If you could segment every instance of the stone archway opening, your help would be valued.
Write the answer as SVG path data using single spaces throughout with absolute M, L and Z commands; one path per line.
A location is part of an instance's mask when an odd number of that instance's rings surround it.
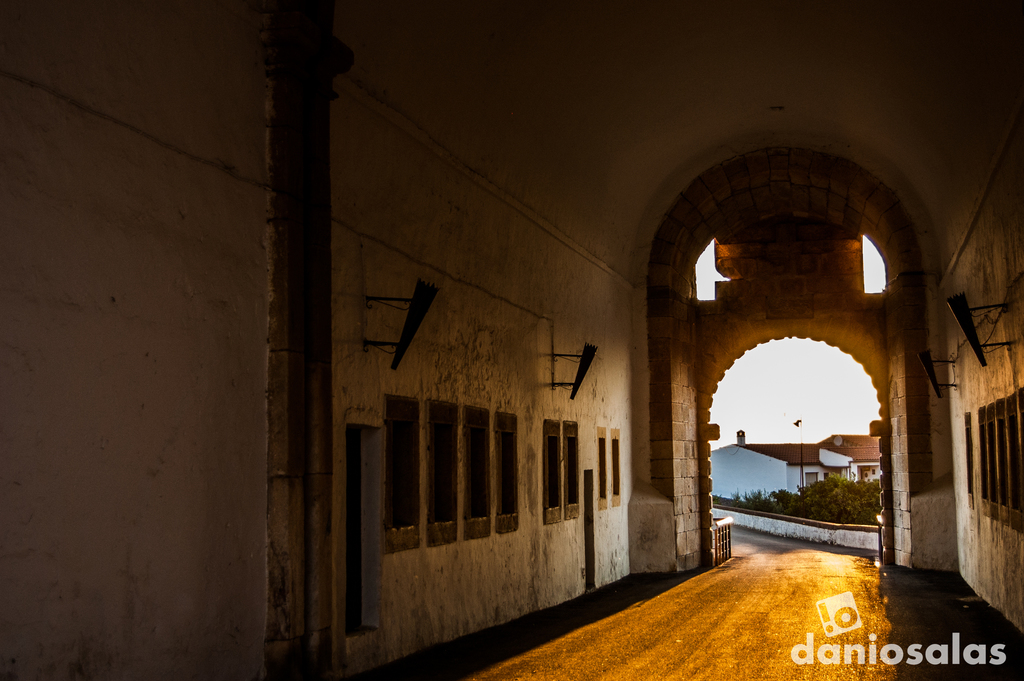
M 733 361 L 718 384 L 712 397 L 711 418 L 719 427 L 722 437 L 712 445 L 716 448 L 731 444 L 738 430 L 744 431 L 748 442 L 796 442 L 802 434 L 805 442 L 816 442 L 835 434 L 867 434 L 870 423 L 878 420 L 883 396 L 879 394 L 878 387 L 884 392 L 887 385 L 885 376 L 873 382 L 863 366 L 850 355 L 824 342 L 792 337 L 768 341 L 748 350 Z M 792 424 L 799 418 L 804 426 L 801 434 Z M 715 481 L 714 492 L 721 497 L 725 491 Z
M 802 149 L 772 148 L 738 156 L 706 170 L 683 191 L 655 235 L 648 270 L 648 320 L 650 389 L 651 485 L 673 503 L 677 569 L 711 564 L 711 479 L 709 442 L 720 435 L 710 418 L 712 394 L 730 364 L 746 350 L 773 339 L 793 336 L 823 341 L 855 357 L 870 374 L 880 398 L 881 418 L 872 434 L 880 436 L 882 453 L 883 562 L 909 565 L 912 550 L 910 496 L 932 482 L 928 382 L 914 355 L 927 347 L 924 279 L 919 246 L 911 221 L 896 195 L 873 175 L 846 159 Z M 718 283 L 716 300 L 697 301 L 693 265 L 708 242 L 714 238 L 717 270 L 731 281 Z M 888 284 L 882 295 L 863 292 L 863 235 L 877 244 L 887 266 Z

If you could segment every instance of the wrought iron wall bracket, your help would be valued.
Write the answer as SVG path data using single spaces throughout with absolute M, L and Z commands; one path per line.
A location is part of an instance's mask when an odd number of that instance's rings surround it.
M 368 309 L 372 309 L 372 302 L 378 302 L 402 310 L 408 311 L 399 341 L 377 341 L 364 339 L 363 344 L 364 353 L 371 347 L 376 347 L 394 356 L 391 366 L 392 371 L 397 369 L 406 351 L 411 343 L 438 291 L 438 287 L 418 279 L 412 298 L 375 296 L 365 296 L 365 303 Z M 390 346 L 392 351 L 385 350 Z
M 1012 342 L 986 343 L 980 342 L 974 320 L 974 312 L 981 310 L 1000 309 L 1006 311 L 1008 307 L 1007 303 L 973 307 L 969 306 L 965 293 L 962 292 L 947 298 L 948 305 L 969 344 L 977 357 L 982 368 L 987 366 L 985 348 L 1007 346 Z
M 391 307 L 401 310 L 408 310 L 413 299 L 411 298 L 388 297 L 372 296 L 365 296 L 365 304 L 368 309 L 373 309 L 372 302 L 380 302 Z M 394 303 L 401 303 L 399 304 L 392 304 Z
M 987 310 L 999 308 L 1003 311 L 1007 310 L 1008 306 L 1005 302 L 1001 304 L 988 305 L 984 306 L 970 307 L 969 309 L 972 313 L 976 311 L 983 310 Z
M 375 347 L 389 354 L 394 354 L 399 342 L 372 341 L 373 340 L 363 340 L 363 351 L 368 352 L 370 347 Z M 385 350 L 386 347 L 391 347 L 392 351 Z
M 585 343 L 583 352 L 579 354 L 556 353 L 552 352 L 552 379 L 551 384 L 552 390 L 561 387 L 571 389 L 570 399 L 574 399 L 583 381 L 596 354 L 597 347 L 589 343 Z M 578 362 L 579 364 L 575 380 L 572 382 L 558 382 L 554 380 L 554 364 L 559 357 L 569 359 Z

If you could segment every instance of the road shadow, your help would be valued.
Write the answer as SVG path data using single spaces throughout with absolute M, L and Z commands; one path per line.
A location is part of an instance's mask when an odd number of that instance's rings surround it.
M 416 681 L 454 681 L 521 654 L 587 625 L 598 621 L 662 594 L 708 571 L 707 567 L 683 573 L 640 574 L 632 575 L 564 603 L 526 615 L 510 622 L 483 630 L 411 655 L 370 671 L 351 677 L 359 681 L 390 681 L 397 679 Z
M 891 641 L 906 651 L 911 644 L 922 644 L 922 655 L 932 643 L 947 646 L 947 664 L 932 664 L 925 660 L 916 666 L 905 661 L 897 666 L 897 678 L 913 681 L 920 679 L 956 679 L 1021 681 L 1024 677 L 1024 635 L 997 610 L 976 594 L 958 573 L 908 568 L 886 565 L 879 572 L 879 594 L 891 626 Z M 958 633 L 961 651 L 968 645 L 985 645 L 986 664 L 971 665 L 966 662 L 961 652 L 959 664 L 954 664 L 952 647 L 953 633 Z M 994 644 L 1003 644 L 1006 660 L 1000 665 L 991 664 L 990 650 Z

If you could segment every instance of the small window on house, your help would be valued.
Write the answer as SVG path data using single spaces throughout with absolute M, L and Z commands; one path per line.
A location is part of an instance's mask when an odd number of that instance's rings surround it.
M 489 448 L 488 444 L 489 428 L 489 411 L 485 409 L 465 406 L 466 442 L 467 449 L 466 456 L 466 518 L 465 535 L 467 539 L 490 536 L 490 526 L 491 506 L 489 481 L 490 477 Z
M 965 432 L 965 449 L 967 490 L 969 497 L 973 496 L 973 479 L 974 475 L 973 454 L 972 421 L 971 413 L 967 412 L 964 416 Z
M 612 429 L 611 434 L 611 459 L 612 485 L 612 503 L 614 507 L 620 505 L 621 483 L 620 441 L 618 429 Z
M 561 520 L 561 508 L 560 479 L 561 464 L 560 459 L 560 425 L 558 421 L 545 420 L 543 425 L 544 447 L 543 481 L 544 489 L 544 523 L 557 522 Z
M 427 543 L 431 546 L 453 542 L 456 538 L 457 480 L 456 435 L 457 407 L 454 403 L 440 402 L 429 402 L 428 407 L 429 435 L 429 470 Z
M 419 488 L 419 404 L 415 399 L 387 396 L 385 404 L 385 552 L 392 552 L 419 547 L 419 521 L 420 515 Z
M 579 517 L 579 463 L 578 440 L 578 423 L 566 421 L 563 425 L 565 456 L 565 510 L 564 517 L 567 519 Z
M 605 428 L 598 428 L 598 477 L 599 509 L 606 509 L 607 505 L 608 491 L 607 441 Z
M 500 459 L 498 473 L 500 477 L 500 493 L 498 515 L 496 522 L 496 533 L 515 531 L 518 527 L 517 432 L 516 415 L 498 412 L 495 415 L 495 441 L 499 449 Z
M 805 485 L 809 485 L 818 482 L 819 472 L 806 472 L 805 475 Z

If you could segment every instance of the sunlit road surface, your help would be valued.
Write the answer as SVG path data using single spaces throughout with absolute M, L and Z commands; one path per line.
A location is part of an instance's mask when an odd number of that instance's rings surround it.
M 632 577 L 580 599 L 415 655 L 360 678 L 445 680 L 468 679 L 706 679 L 710 680 L 771 679 L 1024 679 L 1024 636 L 969 589 L 958 575 L 887 567 L 879 571 L 871 553 L 779 538 L 737 528 L 733 531 L 734 557 L 719 568 L 681 575 Z M 852 593 L 862 626 L 827 637 L 816 603 L 846 592 Z M 866 661 L 859 665 L 857 652 L 851 649 L 851 663 L 821 664 L 815 650 L 814 663 L 799 665 L 792 660 L 793 646 L 806 643 L 807 633 L 813 634 L 813 646 L 863 644 Z M 960 645 L 984 644 L 986 661 L 993 644 L 1004 644 L 1005 663 L 998 665 L 953 664 L 952 633 L 959 633 Z M 883 664 L 880 654 L 885 644 L 897 644 L 905 657 L 899 664 Z M 946 645 L 947 664 L 931 664 L 925 656 L 929 644 Z M 920 644 L 921 664 L 907 664 L 912 644 Z M 873 642 L 878 656 L 872 665 L 868 655 Z M 897 656 L 893 645 L 888 652 L 890 660 Z M 941 648 L 931 654 L 941 662 Z

